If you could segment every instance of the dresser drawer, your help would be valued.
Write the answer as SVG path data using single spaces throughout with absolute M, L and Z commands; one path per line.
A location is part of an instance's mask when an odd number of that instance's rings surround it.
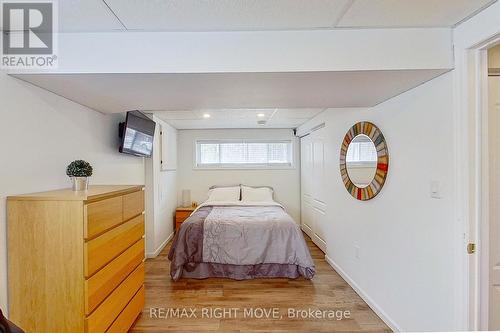
M 139 216 L 107 232 L 100 236 L 85 243 L 84 248 L 85 263 L 84 267 L 85 277 L 89 277 L 123 252 L 134 243 L 141 239 L 144 234 L 144 215 L 139 215 Z
M 140 214 L 144 211 L 144 191 L 138 191 L 123 196 L 123 220 L 125 221 L 130 219 Z
M 142 311 L 145 301 L 145 294 L 144 287 L 141 287 L 133 298 L 106 332 L 107 333 L 121 333 L 128 332 L 129 329 L 133 324 L 135 320 Z
M 123 222 L 123 198 L 120 196 L 91 203 L 85 206 L 86 215 L 87 217 L 85 222 L 84 235 L 84 239 L 91 239 L 104 232 Z
M 143 285 L 144 277 L 144 263 L 141 263 L 97 308 L 92 314 L 85 319 L 85 332 L 92 333 L 98 333 L 105 332 L 110 327 L 113 322 L 126 307 L 129 302 Z
M 85 289 L 86 293 L 85 306 L 85 312 L 87 315 L 93 311 L 127 276 L 144 260 L 144 239 L 141 239 L 107 265 L 100 270 L 89 279 L 85 281 Z

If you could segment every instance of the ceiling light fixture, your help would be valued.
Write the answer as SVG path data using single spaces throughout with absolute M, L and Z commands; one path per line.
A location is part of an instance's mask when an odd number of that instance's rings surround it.
M 257 116 L 258 117 L 260 118 L 265 117 L 265 114 L 263 113 L 258 113 Z
M 203 116 L 203 118 L 207 119 L 211 117 L 211 115 L 207 113 L 204 113 Z

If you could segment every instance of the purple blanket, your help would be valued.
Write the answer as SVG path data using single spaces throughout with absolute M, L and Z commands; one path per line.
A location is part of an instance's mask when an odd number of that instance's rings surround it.
M 203 206 L 193 213 L 182 225 L 175 237 L 168 256 L 171 261 L 171 276 L 174 281 L 182 277 L 189 278 L 197 278 L 220 277 L 241 280 L 245 279 L 279 277 L 296 278 L 302 276 L 307 279 L 311 279 L 315 273 L 314 265 L 300 228 L 281 207 L 272 205 L 240 206 L 235 205 L 223 206 Z

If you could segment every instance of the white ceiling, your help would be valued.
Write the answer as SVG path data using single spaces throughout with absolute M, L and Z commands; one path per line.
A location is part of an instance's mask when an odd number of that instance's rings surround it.
M 64 0 L 58 1 L 59 21 L 59 25 L 60 31 L 67 32 L 91 32 L 124 30 L 124 27 L 103 0 Z
M 139 1 L 105 0 L 114 12 L 124 23 L 127 29 L 136 30 L 200 31 L 233 30 L 255 30 L 300 29 L 329 28 L 336 24 L 350 4 L 349 0 L 213 0 L 207 1 L 193 0 L 161 1 Z
M 60 31 L 66 32 L 133 30 L 160 31 L 223 31 L 246 30 L 283 30 L 381 27 L 450 27 L 462 21 L 497 0 L 65 0 L 59 2 Z
M 375 105 L 441 74 L 444 70 L 418 70 L 414 71 L 263 73 L 197 74 L 59 74 L 17 75 L 22 79 L 102 112 L 121 112 L 134 109 L 155 112 L 178 128 L 203 128 L 258 127 L 256 113 L 263 112 L 267 121 L 266 127 L 296 127 L 326 108 L 345 107 L 367 107 Z M 452 27 L 480 11 L 497 0 L 65 0 L 59 2 L 59 31 L 68 32 L 132 31 L 237 31 L 368 28 L 390 27 Z M 208 120 L 202 117 L 207 111 L 212 115 Z
M 450 27 L 460 22 L 495 1 L 483 0 L 356 0 L 342 18 L 337 27 L 444 27 Z
M 105 113 L 117 113 L 135 109 L 151 112 L 161 112 L 161 117 L 170 117 L 174 126 L 181 128 L 215 127 L 219 128 L 230 127 L 256 128 L 255 109 L 267 109 L 267 113 L 279 108 L 266 126 L 291 128 L 299 125 L 321 110 L 327 108 L 354 107 L 371 107 L 444 73 L 447 70 L 434 70 L 359 71 L 343 72 L 296 72 L 274 73 L 226 73 L 204 74 L 19 74 L 14 76 L 86 106 Z M 214 118 L 206 119 L 199 116 L 207 109 L 213 110 Z M 179 110 L 187 113 L 182 115 Z M 236 111 L 227 109 L 241 109 Z M 171 113 L 163 111 L 175 111 Z
M 179 129 L 227 128 L 255 128 L 259 127 L 268 128 L 293 128 L 297 127 L 324 110 L 320 108 L 313 109 L 310 108 L 306 109 L 206 109 L 190 111 L 159 111 L 155 112 L 156 116 Z M 266 121 L 266 125 L 258 125 L 256 121 Z M 204 118 L 205 113 L 211 116 L 209 118 Z

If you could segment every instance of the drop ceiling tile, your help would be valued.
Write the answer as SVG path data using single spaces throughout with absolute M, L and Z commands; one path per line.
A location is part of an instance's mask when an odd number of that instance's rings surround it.
M 190 129 L 199 128 L 199 121 L 195 120 L 165 120 L 167 123 L 174 127 L 178 129 Z
M 154 111 L 155 114 L 159 117 L 164 120 L 193 120 L 198 119 L 198 116 L 193 113 L 193 112 L 189 110 L 184 110 L 186 111 Z
M 452 26 L 491 3 L 495 0 L 355 0 L 352 5 L 339 22 L 338 27 L 448 27 Z
M 105 31 L 124 30 L 124 28 L 120 22 L 102 0 L 64 0 L 58 2 L 59 18 L 59 31 L 64 32 Z
M 277 120 L 273 119 L 268 122 L 267 125 L 273 127 L 281 127 L 292 128 L 297 127 L 303 124 L 313 117 L 309 118 L 305 118 L 287 119 L 279 119 Z
M 299 118 L 297 119 L 306 118 L 311 118 L 313 117 L 324 110 L 323 108 L 304 108 L 300 109 L 278 109 L 274 115 L 272 119 L 274 120 L 277 119 L 290 119 Z
M 209 0 L 166 0 L 162 1 L 142 0 L 105 0 L 128 29 L 141 30 L 186 31 L 215 31 L 252 30 L 299 29 L 330 28 L 337 23 L 352 0 Z
M 106 2 L 129 30 L 164 31 L 218 31 L 253 30 L 310 29 L 340 27 L 410 27 L 451 26 L 480 10 L 496 0 L 273 0 L 138 0 L 65 0 L 59 2 L 59 28 L 61 32 L 109 31 L 124 30 L 124 26 L 108 7 Z
M 226 128 L 256 128 L 258 124 L 245 121 L 224 120 L 220 120 L 209 118 L 211 119 L 189 120 L 168 120 L 167 122 L 171 125 L 178 129 L 200 129 L 219 128 L 217 129 Z
M 251 121 L 255 121 L 258 119 L 262 120 L 263 119 L 267 119 L 273 115 L 275 109 L 235 109 L 231 111 L 237 114 L 239 114 L 241 118 L 244 118 Z M 257 114 L 262 114 L 265 116 L 261 117 L 258 117 Z
M 213 109 L 205 109 L 201 110 L 195 110 L 192 112 L 196 115 L 197 119 L 202 119 L 205 121 L 212 121 L 215 119 L 222 119 L 222 120 L 230 118 L 237 118 L 236 115 L 232 115 L 230 111 L 223 109 L 217 109 L 219 110 Z M 208 114 L 211 116 L 208 120 L 204 118 L 204 114 Z
M 178 129 L 223 128 L 294 128 L 301 125 L 323 110 L 324 109 L 274 109 L 214 109 L 194 110 L 190 112 L 193 118 L 188 118 L 184 115 L 190 111 L 165 111 L 155 112 L 159 117 Z M 267 120 L 266 125 L 262 126 L 257 123 L 258 120 Z M 267 115 L 261 118 L 255 115 L 260 112 Z M 205 113 L 210 114 L 210 118 L 202 118 Z M 282 111 L 281 116 L 277 117 L 275 116 Z M 270 120 L 269 117 L 274 113 L 275 114 Z M 293 111 L 298 111 L 295 115 Z
M 274 109 L 204 109 L 202 110 L 196 110 L 192 112 L 199 118 L 203 118 L 203 114 L 210 114 L 210 119 L 230 119 L 234 120 L 243 119 L 247 120 L 252 121 L 258 118 L 256 114 L 261 113 L 265 115 L 263 119 L 270 117 L 274 111 Z

